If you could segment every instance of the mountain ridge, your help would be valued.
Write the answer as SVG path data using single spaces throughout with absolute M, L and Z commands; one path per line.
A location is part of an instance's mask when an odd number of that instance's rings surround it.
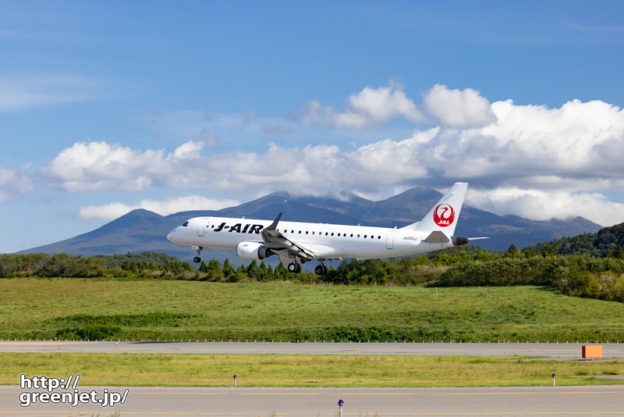
M 603 228 L 595 233 L 585 233 L 568 237 L 564 237 L 558 240 L 540 243 L 525 248 L 526 251 L 542 252 L 551 250 L 560 255 L 586 255 L 599 257 L 610 256 L 624 257 L 624 223 L 620 223 L 615 225 Z
M 92 231 L 61 241 L 25 250 L 18 253 L 53 253 L 64 252 L 74 255 L 107 255 L 119 253 L 151 251 L 162 252 L 188 261 L 195 254 L 191 248 L 173 244 L 166 240 L 167 233 L 190 217 L 207 216 L 241 217 L 271 220 L 280 212 L 284 213 L 283 220 L 388 227 L 401 227 L 420 220 L 442 195 L 433 189 L 415 187 L 381 201 L 374 201 L 353 195 L 347 201 L 331 197 L 295 196 L 285 192 L 275 192 L 237 206 L 216 210 L 194 210 L 175 213 L 165 216 L 143 209 L 136 209 Z M 464 204 L 456 232 L 460 237 L 489 236 L 488 240 L 478 242 L 481 246 L 496 250 L 506 250 L 512 242 L 519 248 L 584 233 L 597 233 L 601 226 L 581 217 L 565 220 L 535 221 L 516 216 L 501 216 L 469 206 Z M 204 258 L 237 260 L 233 250 L 205 249 L 203 253 Z

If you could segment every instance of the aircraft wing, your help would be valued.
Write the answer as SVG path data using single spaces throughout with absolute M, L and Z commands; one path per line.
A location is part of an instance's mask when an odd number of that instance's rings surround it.
M 304 247 L 289 239 L 276 229 L 282 214 L 281 212 L 271 225 L 263 229 L 261 233 L 265 246 L 279 256 L 288 258 L 288 255 L 295 256 L 305 261 L 316 259 L 318 258 L 311 250 Z

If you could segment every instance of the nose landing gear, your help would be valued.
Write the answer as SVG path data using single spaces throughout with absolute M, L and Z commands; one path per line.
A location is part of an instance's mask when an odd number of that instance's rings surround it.
M 200 246 L 198 247 L 193 247 L 195 250 L 196 248 L 197 256 L 194 257 L 193 260 L 196 263 L 200 263 L 201 261 L 201 256 L 200 258 L 201 252 L 201 250 L 204 248 Z

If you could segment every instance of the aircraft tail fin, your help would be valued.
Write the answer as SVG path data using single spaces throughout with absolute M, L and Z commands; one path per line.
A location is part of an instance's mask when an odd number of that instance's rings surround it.
M 442 234 L 447 238 L 453 236 L 457 224 L 464 199 L 467 191 L 468 183 L 464 182 L 456 182 L 426 215 L 422 220 L 404 227 L 403 229 L 426 232 L 430 233 L 427 239 L 438 242 L 442 239 Z

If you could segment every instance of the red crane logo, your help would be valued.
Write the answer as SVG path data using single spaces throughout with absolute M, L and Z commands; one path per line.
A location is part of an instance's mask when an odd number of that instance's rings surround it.
M 453 208 L 448 204 L 440 204 L 434 209 L 433 218 L 434 222 L 441 227 L 447 227 L 451 225 L 454 221 L 455 215 Z

